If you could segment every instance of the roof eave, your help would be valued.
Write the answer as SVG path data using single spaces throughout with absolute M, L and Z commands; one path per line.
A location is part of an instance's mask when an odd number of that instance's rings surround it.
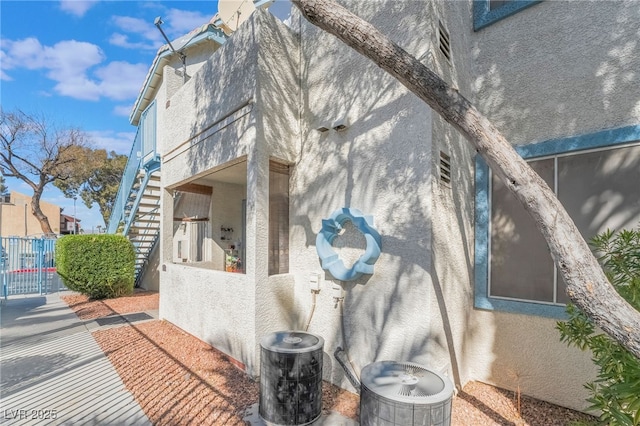
M 162 79 L 162 69 L 176 53 L 168 49 L 166 44 L 159 49 L 146 77 L 143 87 L 135 101 L 132 111 L 129 117 L 129 121 L 132 125 L 137 126 L 142 113 L 153 100 L 156 92 Z M 216 43 L 220 46 L 226 41 L 226 37 L 222 31 L 209 23 L 205 31 L 195 36 L 180 49 L 181 51 L 207 41 L 212 41 Z

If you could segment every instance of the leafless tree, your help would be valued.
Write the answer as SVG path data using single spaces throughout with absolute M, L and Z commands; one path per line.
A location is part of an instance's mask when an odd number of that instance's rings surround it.
M 40 203 L 45 187 L 56 180 L 66 180 L 73 174 L 74 166 L 80 157 L 76 155 L 88 144 L 88 139 L 85 133 L 76 128 L 68 127 L 59 128 L 54 125 L 42 115 L 31 115 L 19 110 L 8 112 L 0 109 L 0 141 L 2 149 L 0 153 L 0 170 L 4 176 L 18 178 L 31 187 L 33 191 L 31 202 L 31 212 L 39 221 L 43 234 L 54 234 L 48 218 L 41 209 Z

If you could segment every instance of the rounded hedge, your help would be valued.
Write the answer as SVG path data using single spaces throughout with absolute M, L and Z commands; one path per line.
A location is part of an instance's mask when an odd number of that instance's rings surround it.
M 131 242 L 125 237 L 121 235 L 105 234 L 97 235 L 67 235 L 59 239 L 56 244 L 56 263 L 57 271 L 67 288 L 84 294 L 93 299 L 111 298 L 133 293 L 135 266 L 135 251 Z

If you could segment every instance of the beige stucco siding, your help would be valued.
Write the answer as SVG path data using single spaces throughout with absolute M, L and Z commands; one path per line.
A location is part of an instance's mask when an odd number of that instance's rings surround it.
M 475 69 L 474 87 L 476 104 L 499 128 L 513 144 L 522 144 L 564 136 L 587 133 L 606 128 L 613 128 L 638 123 L 640 116 L 640 100 L 634 94 L 638 93 L 640 61 L 640 18 L 640 4 L 635 0 L 586 2 L 553 1 L 537 4 L 473 34 L 471 48 Z
M 11 190 L 10 197 L 11 202 L 2 205 L 0 209 L 2 229 L 1 236 L 33 237 L 39 237 L 43 235 L 42 227 L 36 217 L 32 214 L 31 207 L 31 196 L 16 192 Z M 60 234 L 60 207 L 54 204 L 41 200 L 40 207 L 44 215 L 48 218 L 52 231 L 56 234 Z
M 309 330 L 323 336 L 329 360 L 324 375 L 344 387 L 351 388 L 332 354 L 338 346 L 346 347 L 357 371 L 373 361 L 385 359 L 410 360 L 443 367 L 442 363 L 432 357 L 436 343 L 429 334 L 432 313 L 428 308 L 432 295 L 430 274 L 431 264 L 430 188 L 431 184 L 431 111 L 401 85 L 363 57 L 347 48 L 333 37 L 303 21 L 302 30 L 302 145 L 291 181 L 291 269 L 296 273 L 296 298 L 308 314 L 311 303 L 309 272 L 321 271 L 314 240 L 322 224 L 336 209 L 345 207 L 356 208 L 374 217 L 374 223 L 382 237 L 382 253 L 375 265 L 375 273 L 344 284 L 344 311 L 334 302 L 331 287 L 342 284 L 326 272 Z M 424 2 L 388 2 L 383 9 L 374 3 L 352 2 L 349 8 L 405 44 L 418 57 L 427 58 L 430 30 L 427 7 Z M 341 241 L 337 239 L 334 246 L 353 250 L 365 248 L 361 240 Z M 322 132 L 315 130 L 321 126 L 332 128 L 338 120 L 346 120 L 347 130 Z M 407 20 L 411 18 L 411 31 L 398 30 Z
M 259 337 L 269 331 L 290 327 L 288 308 L 293 304 L 293 279 L 286 276 L 269 279 L 267 262 L 269 158 L 293 162 L 298 135 L 298 100 L 297 79 L 293 73 L 297 68 L 297 55 L 287 56 L 297 50 L 298 42 L 287 28 L 268 14 L 258 12 L 219 49 L 191 79 L 168 100 L 169 106 L 164 113 L 163 142 L 163 172 L 164 200 L 170 200 L 170 189 L 216 171 L 238 161 L 246 161 L 246 244 L 245 275 L 213 271 L 171 264 L 172 212 L 171 202 L 165 202 L 163 209 L 163 262 L 167 273 L 161 273 L 161 316 L 217 347 L 243 363 L 250 375 L 257 375 Z M 229 198 L 217 199 L 220 188 L 214 185 L 213 208 L 223 208 Z M 187 301 L 183 293 L 198 294 Z M 212 301 L 203 311 L 202 300 Z M 233 333 L 224 332 L 234 327 Z M 224 317 L 224 321 L 215 320 Z
M 258 373 L 260 337 L 276 330 L 308 328 L 325 339 L 325 378 L 353 391 L 332 354 L 339 346 L 347 349 L 356 371 L 377 360 L 415 361 L 449 375 L 458 387 L 477 379 L 572 408 L 586 408 L 584 384 L 595 376 L 589 355 L 560 343 L 554 320 L 535 316 L 481 310 L 474 308 L 475 151 L 458 132 L 397 81 L 323 31 L 308 23 L 294 10 L 291 30 L 264 12 L 255 13 L 186 83 L 176 82 L 174 68 L 164 68 L 166 86 L 158 92 L 159 137 L 162 150 L 163 217 L 160 265 L 161 316 L 241 361 L 252 376 Z M 637 100 L 639 57 L 634 39 L 640 24 L 628 17 L 638 15 L 640 8 L 635 2 L 543 2 L 474 33 L 471 2 L 353 1 L 342 2 L 425 63 L 479 107 L 515 145 L 639 123 L 640 105 Z M 246 211 L 246 276 L 172 264 L 173 189 L 239 161 L 246 162 Z M 321 269 L 315 241 L 323 220 L 341 207 L 356 208 L 371 216 L 382 237 L 382 251 L 373 273 L 343 284 Z M 268 276 L 269 159 L 291 164 L 289 195 L 289 274 Z M 365 248 L 362 236 L 356 232 L 336 239 L 334 246 L 340 255 L 355 260 Z M 445 59 L 438 47 L 439 20 L 450 34 L 451 60 Z M 439 175 L 440 153 L 451 158 L 451 183 L 441 182 Z M 310 274 L 320 272 L 321 282 L 313 316 Z M 222 204 L 227 197 L 213 185 L 212 205 Z M 341 132 L 333 129 L 338 122 L 347 125 Z
M 468 36 L 468 48 L 472 55 L 471 67 L 472 85 L 470 96 L 475 105 L 493 122 L 512 144 L 519 145 L 638 124 L 640 117 L 640 101 L 631 93 L 638 93 L 640 61 L 638 39 L 640 23 L 636 18 L 640 12 L 640 5 L 632 1 L 610 2 L 541 2 Z M 482 327 L 469 327 L 465 334 L 474 333 L 480 349 L 483 345 L 477 335 L 487 335 L 483 350 L 474 350 L 475 356 L 468 362 L 472 377 L 514 390 L 519 386 L 523 393 L 572 408 L 585 409 L 588 394 L 583 384 L 595 378 L 596 369 L 590 360 L 590 355 L 560 343 L 554 320 L 535 316 L 475 310 L 468 320 Z

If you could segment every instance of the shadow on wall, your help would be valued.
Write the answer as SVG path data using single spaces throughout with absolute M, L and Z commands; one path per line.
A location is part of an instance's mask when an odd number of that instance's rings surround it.
M 474 96 L 478 109 L 492 121 L 512 144 L 526 144 L 636 124 L 640 116 L 638 98 L 627 94 L 637 93 L 640 64 L 640 4 L 633 2 L 599 2 L 579 5 L 560 2 L 543 2 L 474 34 L 473 58 L 477 73 L 474 84 Z M 554 358 L 559 336 L 553 328 L 553 321 L 532 317 L 516 322 L 517 317 L 496 313 L 494 317 L 504 324 L 509 323 L 493 340 L 493 352 L 496 358 L 491 371 L 492 380 L 502 382 L 501 386 L 513 389 L 519 386 L 527 393 L 526 386 L 540 379 L 539 370 L 552 377 L 555 371 L 567 377 L 575 370 L 578 375 L 587 375 L 588 357 L 584 357 L 584 365 L 577 362 L 579 354 L 572 358 L 568 349 L 563 352 L 564 359 Z M 588 238 L 612 220 L 618 223 L 629 222 L 631 214 L 621 209 L 623 199 L 629 195 L 611 188 L 595 188 L 583 180 L 576 184 L 583 188 L 588 187 L 598 193 L 585 200 L 561 200 L 571 210 L 578 213 L 574 220 Z M 502 224 L 500 239 L 492 240 L 492 251 L 506 240 L 513 241 L 519 239 L 528 245 L 532 242 L 507 220 L 503 210 L 498 208 L 493 212 L 495 221 Z M 519 352 L 531 350 L 540 355 L 537 362 L 527 362 L 527 357 L 515 357 L 513 342 L 519 342 Z M 639 169 L 640 158 L 627 158 L 614 167 Z M 590 167 L 589 177 L 599 177 L 607 165 L 601 164 Z M 560 391 L 549 386 L 549 395 Z M 564 191 L 572 198 L 572 188 Z M 575 386 L 580 393 L 581 384 Z M 605 27 L 612 31 L 600 31 Z M 535 395 L 544 399 L 545 395 Z
M 474 87 L 477 106 L 503 133 L 514 144 L 522 144 L 638 123 L 638 99 L 628 93 L 637 93 L 640 64 L 640 45 L 637 41 L 640 28 L 640 5 L 635 2 L 601 2 L 584 4 L 576 8 L 564 2 L 544 2 L 476 33 L 472 50 L 477 72 Z M 600 31 L 607 27 L 612 31 Z
M 413 360 L 425 363 L 436 354 L 449 353 L 457 377 L 457 362 L 443 292 L 437 280 L 432 278 L 431 226 L 433 159 L 430 109 L 376 66 L 325 34 L 305 24 L 303 42 L 322 46 L 327 52 L 304 57 L 301 71 L 303 84 L 303 125 L 300 157 L 292 176 L 296 212 L 292 219 L 292 240 L 304 239 L 308 262 L 318 262 L 315 253 L 315 237 L 322 219 L 339 207 L 354 207 L 374 215 L 376 225 L 382 236 L 382 254 L 373 277 L 345 283 L 344 315 L 346 339 L 350 347 L 358 349 L 356 370 L 373 361 L 381 359 Z M 384 30 L 385 22 L 397 20 L 405 8 L 395 3 L 394 10 L 381 13 L 372 5 L 358 5 L 358 14 Z M 346 131 L 320 133 L 315 130 L 319 125 L 347 115 L 349 127 Z M 422 36 L 422 43 L 410 39 L 408 50 L 421 57 L 427 57 L 429 45 Z M 444 330 L 434 330 L 430 325 L 439 313 Z M 461 185 L 470 189 L 471 177 L 469 172 Z M 333 341 L 341 341 L 341 329 L 335 328 Z M 430 311 L 434 292 L 439 312 Z M 467 148 L 461 148 L 462 156 L 471 163 Z M 467 229 L 457 233 L 468 243 Z M 469 276 L 471 261 L 471 255 L 466 260 L 466 271 Z M 417 28 L 416 32 L 429 34 L 430 28 Z M 430 22 L 430 17 L 424 16 L 423 22 Z M 463 285 L 470 291 L 468 279 Z

